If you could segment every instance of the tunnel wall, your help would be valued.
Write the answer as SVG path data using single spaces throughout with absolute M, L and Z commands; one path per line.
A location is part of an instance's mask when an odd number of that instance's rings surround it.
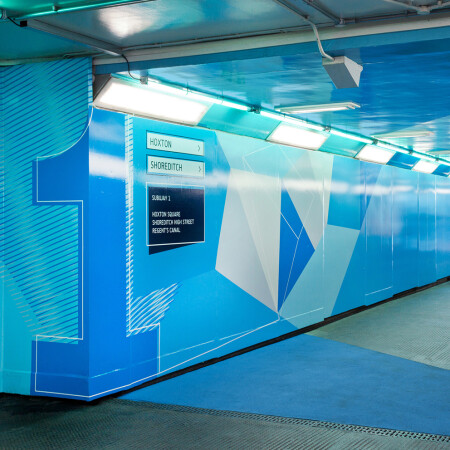
M 90 61 L 79 60 L 1 69 L 2 179 L 1 237 L 2 391 L 90 400 L 128 388 L 186 367 L 310 325 L 336 314 L 387 299 L 400 292 L 431 283 L 450 274 L 450 179 L 333 155 L 274 144 L 254 138 L 149 120 L 91 108 Z

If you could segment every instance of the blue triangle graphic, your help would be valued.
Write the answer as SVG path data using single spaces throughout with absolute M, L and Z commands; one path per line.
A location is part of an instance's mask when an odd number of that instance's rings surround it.
M 278 309 L 280 309 L 314 252 L 314 248 L 304 228 L 300 218 L 284 185 L 281 196 L 280 239 L 279 283 L 278 290 Z

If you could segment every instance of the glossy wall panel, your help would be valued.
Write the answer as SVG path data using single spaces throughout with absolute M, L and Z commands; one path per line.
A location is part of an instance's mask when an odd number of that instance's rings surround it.
M 398 170 L 395 173 L 395 177 L 392 190 L 393 196 L 392 218 L 393 236 L 393 294 L 408 290 L 419 285 L 419 255 L 418 240 L 419 234 L 418 229 L 419 225 L 418 216 L 418 185 L 419 175 L 416 171 Z
M 450 207 L 447 200 L 450 193 L 450 186 L 447 178 L 436 178 L 436 261 L 436 268 L 437 272 L 436 277 L 439 279 L 447 276 L 450 272 L 450 260 L 449 256 L 450 250 Z
M 392 295 L 393 272 L 392 197 L 392 167 L 363 163 L 365 175 L 365 208 L 366 212 L 363 227 L 365 234 L 366 245 L 365 254 L 366 258 L 365 271 L 365 304 L 372 304 L 389 297 Z
M 436 278 L 436 258 L 437 254 L 436 241 L 436 229 L 437 225 L 436 216 L 436 178 L 421 173 L 419 176 L 419 191 L 418 199 L 419 209 L 418 213 L 419 231 L 418 244 L 419 248 L 418 285 L 424 285 L 433 282 Z
M 1 242 L 2 379 L 3 391 L 91 400 L 186 367 L 310 325 L 335 314 L 388 298 L 394 294 L 450 275 L 449 221 L 450 180 L 320 152 L 307 151 L 234 134 L 143 119 L 90 108 L 90 62 L 79 60 L 0 70 L 0 74 L 11 90 L 1 91 L 3 128 Z M 26 103 L 28 85 L 17 75 L 24 73 L 37 83 L 35 101 Z M 62 81 L 48 76 L 56 71 L 64 76 L 64 91 L 57 90 Z M 21 94 L 26 108 L 21 116 L 16 107 Z M 49 92 L 37 89 L 44 77 L 50 85 Z M 149 142 L 149 134 L 157 139 L 159 147 Z

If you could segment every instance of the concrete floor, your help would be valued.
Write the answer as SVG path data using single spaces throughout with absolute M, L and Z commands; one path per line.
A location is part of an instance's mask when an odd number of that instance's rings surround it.
M 298 336 L 127 394 L 119 398 L 105 398 L 89 404 L 60 399 L 14 396 L 0 393 L 0 449 L 19 448 L 141 448 L 170 449 L 189 448 L 348 449 L 450 449 L 450 373 L 449 369 L 450 282 L 409 296 L 386 303 L 320 328 L 309 334 Z

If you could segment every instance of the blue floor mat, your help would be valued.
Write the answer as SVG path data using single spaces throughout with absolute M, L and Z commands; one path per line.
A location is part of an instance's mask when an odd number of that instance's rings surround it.
M 295 337 L 137 391 L 124 395 L 124 399 L 191 406 L 205 408 L 309 419 L 436 434 L 450 434 L 450 371 L 342 343 L 307 335 Z

